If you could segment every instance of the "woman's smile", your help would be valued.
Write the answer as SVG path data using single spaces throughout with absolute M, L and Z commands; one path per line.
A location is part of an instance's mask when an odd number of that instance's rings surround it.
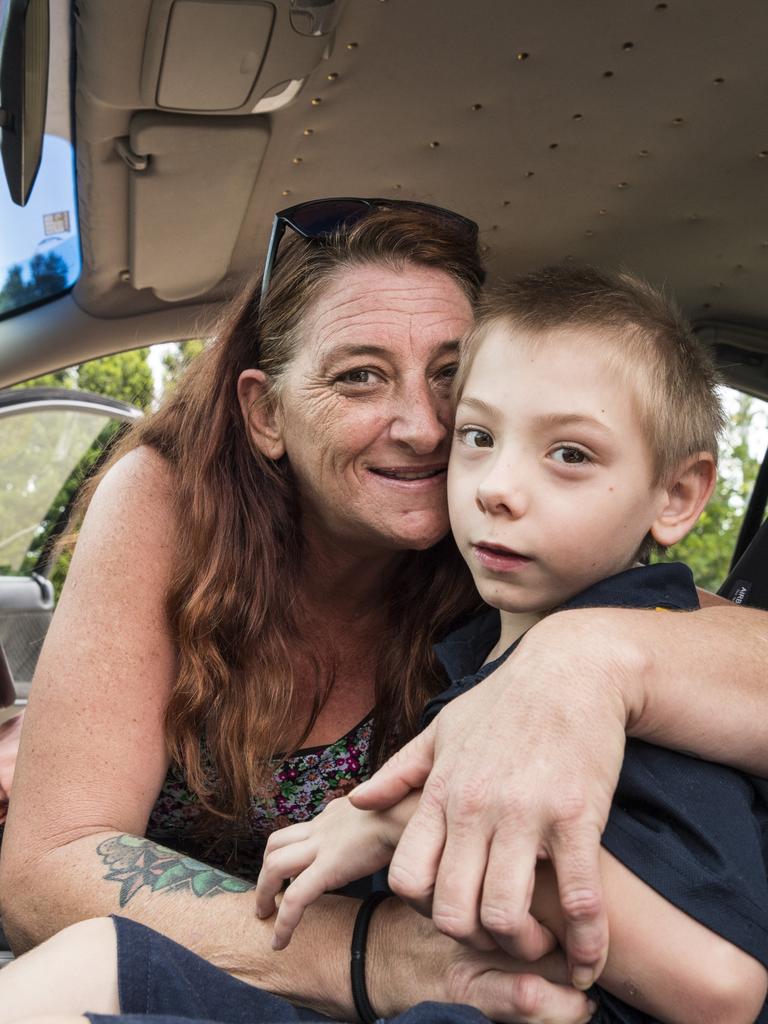
M 409 492 L 413 491 L 430 490 L 437 488 L 445 488 L 447 465 L 447 460 L 440 463 L 423 466 L 374 466 L 368 467 L 368 471 L 379 478 L 382 482 L 389 486 L 399 487 Z

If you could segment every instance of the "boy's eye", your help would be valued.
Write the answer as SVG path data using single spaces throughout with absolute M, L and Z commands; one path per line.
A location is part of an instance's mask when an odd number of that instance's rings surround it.
M 492 448 L 494 443 L 493 437 L 486 431 L 479 428 L 465 427 L 457 430 L 456 433 L 462 443 L 471 448 Z
M 586 453 L 582 449 L 571 446 L 562 445 L 551 452 L 551 459 L 562 464 L 575 465 L 587 463 L 591 461 Z

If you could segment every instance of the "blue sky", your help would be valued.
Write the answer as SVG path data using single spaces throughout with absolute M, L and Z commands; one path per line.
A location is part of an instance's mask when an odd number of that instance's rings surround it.
M 18 207 L 11 201 L 4 175 L 0 173 L 0 286 L 5 279 L 7 269 L 12 264 L 29 260 L 38 251 L 47 252 L 62 243 L 69 243 L 61 252 L 70 265 L 70 284 L 79 273 L 79 259 L 74 255 L 78 246 L 70 244 L 77 238 L 77 228 L 73 161 L 71 144 L 67 140 L 51 135 L 45 135 L 43 156 L 38 176 L 26 207 Z M 46 236 L 44 221 L 45 214 L 69 212 L 69 232 L 58 231 L 54 237 Z

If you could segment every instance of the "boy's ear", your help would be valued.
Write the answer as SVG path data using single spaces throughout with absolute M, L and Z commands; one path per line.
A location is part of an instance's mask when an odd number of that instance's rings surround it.
M 275 461 L 282 457 L 285 453 L 280 417 L 274 401 L 269 399 L 269 377 L 260 369 L 247 369 L 238 378 L 237 391 L 239 403 L 248 434 L 255 447 L 268 458 Z
M 683 539 L 696 523 L 712 493 L 716 480 L 716 468 L 713 456 L 707 452 L 700 452 L 687 458 L 675 474 L 673 480 L 666 489 L 664 504 L 652 526 L 650 532 L 657 543 L 665 547 L 669 547 Z

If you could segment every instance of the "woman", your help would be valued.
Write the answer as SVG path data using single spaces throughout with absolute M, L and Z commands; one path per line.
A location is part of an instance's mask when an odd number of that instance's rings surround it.
M 269 926 L 255 919 L 248 887 L 223 873 L 228 862 L 246 872 L 265 830 L 314 810 L 364 776 L 366 742 L 374 763 L 407 739 L 426 697 L 441 684 L 431 661 L 431 641 L 470 608 L 475 598 L 448 541 L 442 482 L 450 428 L 449 387 L 457 339 L 469 324 L 480 279 L 475 233 L 464 219 L 423 208 L 385 204 L 346 212 L 347 230 L 325 238 L 323 224 L 287 220 L 306 236 L 285 247 L 260 307 L 250 292 L 167 407 L 143 425 L 94 496 L 36 678 L 3 852 L 0 898 L 5 929 L 20 950 L 74 921 L 115 911 L 152 925 L 245 980 L 341 1019 L 351 1014 L 345 964 L 354 905 L 330 896 L 306 917 L 303 942 L 278 958 L 269 955 Z M 377 973 L 391 985 L 372 984 L 390 1012 L 427 997 L 446 997 L 445 979 L 470 971 L 472 1000 L 492 1017 L 538 1019 L 544 1008 L 568 1020 L 584 1018 L 586 1002 L 575 990 L 517 977 L 519 966 L 494 954 L 468 953 L 391 900 L 376 912 Z M 609 702 L 596 686 L 580 709 L 591 716 L 589 743 L 604 722 L 613 755 L 607 768 L 595 769 L 605 750 L 584 760 L 600 782 L 584 813 L 576 814 L 579 791 L 569 780 L 567 816 L 555 788 L 537 794 L 544 829 L 552 821 L 562 842 L 566 817 L 581 830 L 576 852 L 596 846 L 620 762 L 625 709 L 640 710 L 639 671 L 648 666 L 663 680 L 663 668 L 632 658 L 635 648 L 620 635 L 610 666 L 620 674 Z M 467 736 L 458 741 L 455 714 L 387 770 L 383 789 L 412 784 L 435 748 L 445 773 L 445 734 L 457 758 L 491 721 L 482 704 L 490 702 L 498 725 L 502 686 L 516 686 L 524 660 L 518 659 L 514 678 L 486 684 L 482 701 L 464 702 Z M 599 964 L 604 944 L 593 864 L 581 864 L 582 899 L 568 902 L 576 869 L 560 878 L 563 905 L 577 924 L 570 961 Z M 526 908 L 494 923 L 536 955 L 544 946 Z M 479 885 L 488 846 L 475 828 L 463 897 Z M 213 871 L 141 839 L 149 824 L 166 843 L 206 854 Z M 468 918 L 452 923 L 441 913 L 443 931 L 478 933 L 477 899 Z M 748 716 L 735 712 L 717 727 L 726 747 Z M 325 779 L 311 779 L 318 747 L 334 751 Z M 226 815 L 227 851 L 211 839 L 213 814 Z M 564 633 L 608 620 L 578 612 Z M 727 656 L 734 645 L 730 618 L 718 634 Z M 678 729 L 696 751 L 699 721 Z M 447 862 L 463 841 L 460 828 L 446 843 Z M 298 794 L 291 773 L 302 769 L 309 784 Z M 303 748 L 275 771 L 270 758 Z M 486 824 L 504 826 L 499 809 L 488 809 Z M 423 879 L 402 877 L 401 888 L 417 891 Z M 435 900 L 444 899 L 445 871 L 441 866 Z M 708 657 L 710 692 L 722 694 Z M 167 779 L 169 752 L 182 771 Z M 745 690 L 758 680 L 747 664 Z M 485 756 L 468 763 L 484 771 Z

